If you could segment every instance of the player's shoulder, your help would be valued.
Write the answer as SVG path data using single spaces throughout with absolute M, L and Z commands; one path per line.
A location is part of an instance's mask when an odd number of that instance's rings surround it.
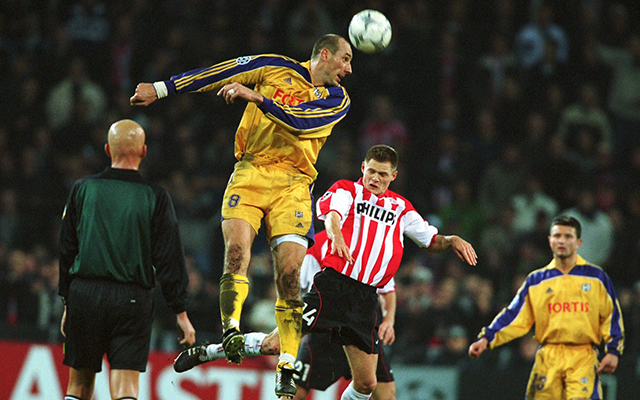
M 347 179 L 343 179 L 336 181 L 332 186 L 336 189 L 343 189 L 352 190 L 358 187 L 363 187 L 361 183 L 352 181 Z
M 239 57 L 238 60 L 242 59 L 246 59 L 246 62 L 250 62 L 259 66 L 265 66 L 281 68 L 292 70 L 310 81 L 310 66 L 309 62 L 300 62 L 292 58 L 283 55 L 270 53 L 268 54 L 263 54 L 244 57 Z
M 533 286 L 539 284 L 544 281 L 550 279 L 563 275 L 561 271 L 555 267 L 555 266 L 552 262 L 544 267 L 537 269 L 533 271 L 528 274 L 525 280 L 529 286 Z
M 577 275 L 594 278 L 604 281 L 610 280 L 603 268 L 595 264 L 591 263 L 579 256 L 576 264 L 570 273 Z

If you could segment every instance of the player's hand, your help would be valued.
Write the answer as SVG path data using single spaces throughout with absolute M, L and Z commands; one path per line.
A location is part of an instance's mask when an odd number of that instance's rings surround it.
M 389 345 L 394 343 L 395 339 L 395 332 L 393 324 L 383 321 L 380 325 L 378 331 L 378 335 L 380 339 L 384 345 Z
M 488 343 L 487 339 L 483 337 L 470 345 L 468 352 L 470 357 L 476 359 L 486 350 Z
M 459 237 L 460 236 L 453 235 L 450 240 L 452 248 L 459 257 L 470 265 L 475 266 L 477 263 L 477 255 L 472 245 L 465 240 Z
M 177 325 L 180 333 L 179 342 L 183 347 L 187 348 L 191 346 L 195 343 L 195 330 L 188 317 L 186 311 L 176 314 L 177 321 Z
M 350 252 L 348 247 L 344 241 L 344 239 L 341 235 L 337 235 L 331 243 L 331 254 L 336 254 L 340 257 L 344 259 L 352 265 L 355 261 L 355 260 Z
M 67 314 L 67 307 L 65 304 L 61 322 L 60 330 L 64 338 L 65 337 L 66 337 L 65 327 Z
M 158 99 L 156 91 L 153 84 L 147 83 L 140 83 L 136 88 L 135 93 L 130 99 L 130 104 L 133 106 L 147 106 L 154 102 Z
M 263 102 L 263 96 L 257 92 L 241 84 L 234 82 L 224 86 L 218 91 L 217 95 L 223 97 L 227 104 L 233 104 L 236 98 L 244 99 L 249 102 L 253 102 L 259 105 Z
M 597 371 L 599 373 L 609 374 L 614 373 L 617 367 L 618 363 L 618 356 L 611 353 L 607 353 L 601 361 Z

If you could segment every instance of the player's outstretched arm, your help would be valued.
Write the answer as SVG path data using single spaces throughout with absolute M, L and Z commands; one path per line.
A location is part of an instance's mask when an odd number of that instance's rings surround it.
M 469 350 L 468 352 L 470 357 L 476 359 L 486 350 L 488 343 L 487 339 L 483 337 L 470 345 Z
M 437 234 L 433 239 L 432 243 L 426 250 L 433 253 L 441 253 L 453 249 L 460 259 L 466 262 L 470 265 L 475 266 L 477 263 L 477 255 L 472 245 L 465 240 L 456 235 L 452 235 L 446 236 Z
M 130 104 L 133 106 L 147 106 L 151 104 L 157 100 L 158 96 L 153 84 L 149 83 L 140 83 L 136 88 L 134 95 L 130 99 Z

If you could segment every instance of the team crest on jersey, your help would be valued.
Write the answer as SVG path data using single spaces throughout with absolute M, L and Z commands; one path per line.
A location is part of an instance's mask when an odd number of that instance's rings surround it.
M 313 93 L 317 96 L 315 97 L 320 98 L 322 97 L 322 93 L 321 93 L 320 89 L 316 88 L 313 91 Z
M 302 218 L 303 216 L 303 212 L 301 211 L 295 211 L 295 214 L 296 218 Z
M 285 83 L 289 84 L 290 86 L 292 83 L 292 79 L 289 77 L 283 79 Z
M 239 65 L 244 65 L 250 62 L 251 58 L 250 56 L 242 56 L 244 57 L 239 57 L 236 59 L 236 63 Z
M 583 283 L 582 286 L 582 290 L 585 291 L 589 292 L 591 288 L 591 284 L 589 283 Z
M 582 383 L 584 384 L 588 383 L 588 378 L 586 377 L 582 377 L 581 380 Z

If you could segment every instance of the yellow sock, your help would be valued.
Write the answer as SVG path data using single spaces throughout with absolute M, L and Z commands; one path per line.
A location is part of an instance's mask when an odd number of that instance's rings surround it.
M 297 354 L 301 337 L 302 311 L 303 302 L 299 300 L 287 300 L 277 299 L 275 307 L 275 315 L 279 333 L 281 352 L 280 361 L 290 363 L 293 368 L 293 363 L 291 360 L 295 361 Z
M 248 278 L 242 275 L 230 273 L 224 273 L 220 279 L 220 308 L 223 330 L 224 331 L 234 326 L 238 331 L 240 327 L 240 319 L 244 302 L 248 296 L 249 288 L 249 282 Z

